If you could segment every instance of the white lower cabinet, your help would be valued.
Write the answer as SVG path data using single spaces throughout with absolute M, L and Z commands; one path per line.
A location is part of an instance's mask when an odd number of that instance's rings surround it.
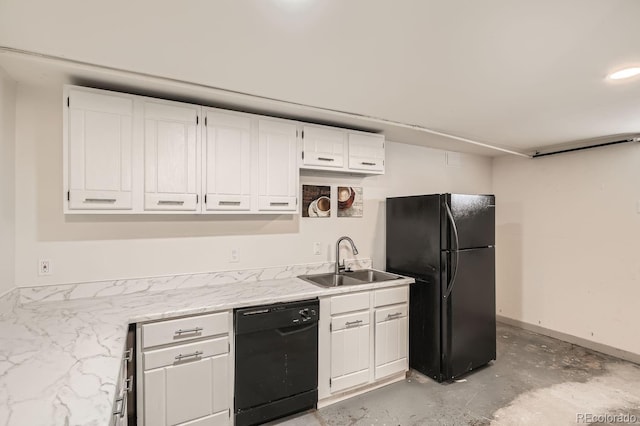
M 331 391 L 334 392 L 368 382 L 369 378 L 370 344 L 370 316 L 368 311 L 333 317 L 331 321 Z
M 320 300 L 321 325 L 319 335 L 319 396 L 320 406 L 327 405 L 346 394 L 354 395 L 381 382 L 398 379 L 408 370 L 408 284 L 394 287 L 327 297 Z
M 385 308 L 379 308 L 375 310 L 375 351 L 374 355 L 375 363 L 375 379 L 379 379 L 408 369 L 408 336 L 407 305 L 403 304 Z
M 231 324 L 213 338 L 192 341 L 188 343 L 174 344 L 158 341 L 159 345 L 151 348 L 145 348 L 141 355 L 142 367 L 142 400 L 138 407 L 142 412 L 142 423 L 139 416 L 139 424 L 149 426 L 189 425 L 208 426 L 229 425 L 232 405 L 232 383 L 231 379 L 232 359 L 229 332 Z M 143 332 L 139 339 L 139 348 L 144 340 L 144 327 L 150 325 L 143 325 L 138 328 Z M 227 313 L 213 315 L 219 316 L 224 314 L 229 322 L 231 316 Z M 201 317 L 207 319 L 210 315 Z

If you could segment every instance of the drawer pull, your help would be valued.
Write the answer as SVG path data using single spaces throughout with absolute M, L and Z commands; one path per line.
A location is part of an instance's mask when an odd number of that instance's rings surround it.
M 133 388 L 133 375 L 129 376 L 125 381 L 125 391 L 128 393 L 132 392 Z
M 368 162 L 361 162 L 362 165 L 373 166 L 374 166 L 378 163 Z
M 316 158 L 320 161 L 325 161 L 332 162 L 336 160 L 332 158 L 322 157 L 321 157 Z
M 84 203 L 108 203 L 112 204 L 116 202 L 118 200 L 111 198 L 85 198 L 84 201 Z
M 287 202 L 270 202 L 270 206 L 287 206 L 290 204 Z
M 218 205 L 223 206 L 237 206 L 241 205 L 241 202 L 239 201 L 220 201 L 219 200 Z
M 124 353 L 124 357 L 123 362 L 131 362 L 133 357 L 133 349 L 131 348 L 129 349 L 127 349 Z
M 115 404 L 117 408 L 111 413 L 115 416 L 124 417 L 125 401 L 124 397 L 121 397 L 116 399 Z
M 402 312 L 395 312 L 397 313 L 389 314 L 387 315 L 387 319 L 391 319 L 396 318 L 402 315 Z
M 357 325 L 363 322 L 363 320 L 357 320 L 355 321 L 349 321 L 345 323 L 345 326 L 349 327 L 350 326 Z
M 184 205 L 185 202 L 180 200 L 160 200 L 156 203 L 159 205 Z
M 198 333 L 204 330 L 203 329 L 202 327 L 194 327 L 196 328 L 188 329 L 179 329 L 175 331 L 175 334 L 179 336 L 183 334 L 190 333 Z
M 184 354 L 178 354 L 175 358 L 176 361 L 180 361 L 184 359 L 184 358 L 199 357 L 204 353 L 201 351 L 195 351 L 195 352 L 188 354 L 182 355 Z

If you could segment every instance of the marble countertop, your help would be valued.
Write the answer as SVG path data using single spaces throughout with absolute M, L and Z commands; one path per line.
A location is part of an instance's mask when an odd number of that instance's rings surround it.
M 412 283 L 413 279 L 405 278 L 386 282 L 328 289 L 318 287 L 293 277 L 283 279 L 219 284 L 196 288 L 179 289 L 80 299 L 37 302 L 19 305 L 0 315 L 0 425 L 96 425 L 105 426 L 110 424 L 112 407 L 115 397 L 117 377 L 122 360 L 128 324 L 152 320 L 265 304 L 298 300 Z

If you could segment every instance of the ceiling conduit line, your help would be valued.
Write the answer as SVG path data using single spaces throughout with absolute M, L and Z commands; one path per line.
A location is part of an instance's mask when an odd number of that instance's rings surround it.
M 595 148 L 621 144 L 625 143 L 634 142 L 640 142 L 640 137 L 636 137 L 632 138 L 626 139 L 616 141 L 601 143 L 585 146 L 572 148 L 562 149 L 554 151 L 548 152 L 544 152 L 536 151 L 532 156 L 532 158 L 538 158 L 546 156 L 555 155 L 565 153 L 590 149 Z
M 147 73 L 127 70 L 110 66 L 96 64 L 68 58 L 0 45 L 0 52 L 64 63 L 101 71 L 107 71 L 128 76 L 141 77 L 174 84 L 184 85 L 217 91 L 223 94 L 260 100 L 286 106 L 292 106 L 310 111 L 321 112 L 343 117 L 360 119 L 368 122 L 382 124 L 414 130 L 420 132 L 452 139 L 469 144 L 531 159 L 532 155 L 474 140 L 430 129 L 421 125 L 405 123 L 387 119 L 322 107 L 318 107 L 296 102 L 279 100 L 275 98 L 238 91 L 169 77 L 165 77 Z

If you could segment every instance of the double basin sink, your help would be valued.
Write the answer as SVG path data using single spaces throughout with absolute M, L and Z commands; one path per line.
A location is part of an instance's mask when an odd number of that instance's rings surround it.
M 399 276 L 371 269 L 364 269 L 366 270 L 348 271 L 342 272 L 338 274 L 332 273 L 299 276 L 298 278 L 318 286 L 327 288 L 332 287 L 368 284 L 376 282 L 390 281 L 403 278 Z

